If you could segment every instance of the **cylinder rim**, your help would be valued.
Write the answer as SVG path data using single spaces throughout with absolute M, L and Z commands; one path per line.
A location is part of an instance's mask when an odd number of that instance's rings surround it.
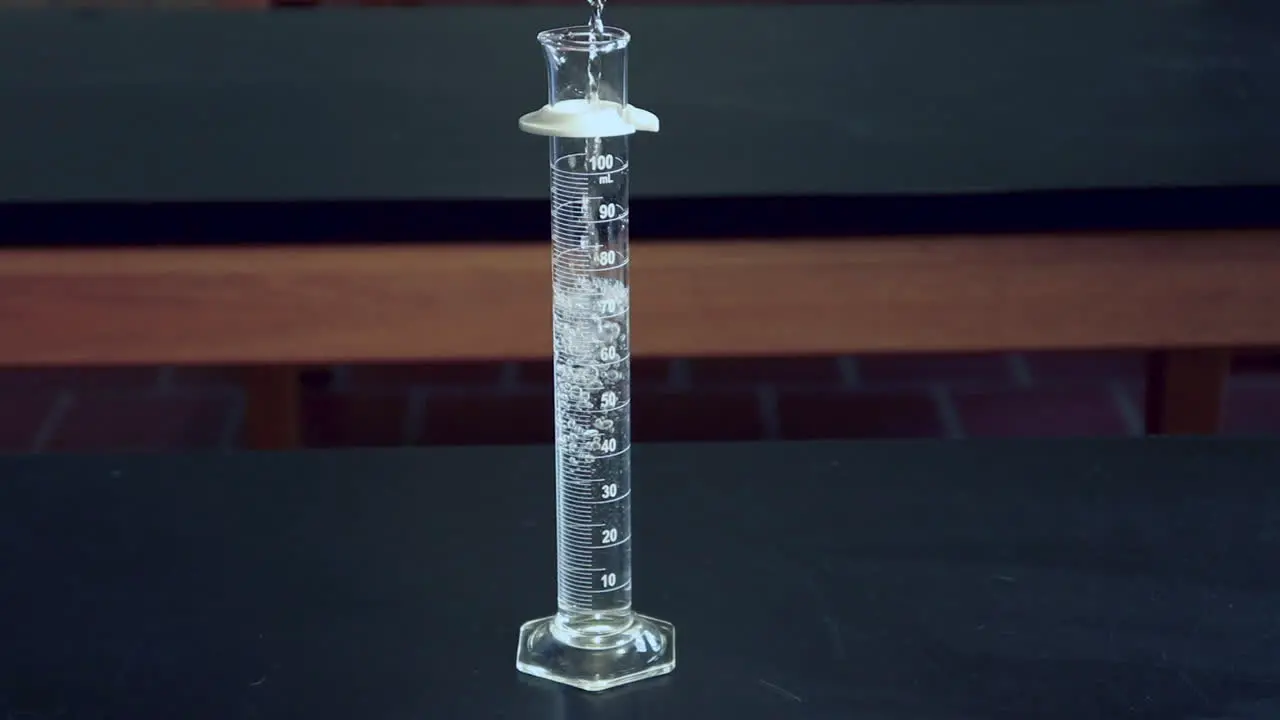
M 547 47 L 558 51 L 587 52 L 593 49 L 598 52 L 605 53 L 621 50 L 628 45 L 631 37 L 627 31 L 617 27 L 604 26 L 604 35 L 593 40 L 594 31 L 586 25 L 578 25 L 552 29 L 541 32 L 537 35 L 538 42 Z

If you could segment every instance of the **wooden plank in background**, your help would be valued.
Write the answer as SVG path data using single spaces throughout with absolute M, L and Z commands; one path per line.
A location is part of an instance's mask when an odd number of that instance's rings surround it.
M 1280 236 L 1273 232 L 1206 232 L 1078 236 L 922 238 L 828 241 L 634 243 L 632 261 L 634 354 L 644 356 L 738 356 L 842 353 L 1127 348 L 1171 349 L 1280 345 Z M 0 365 L 173 364 L 289 364 L 543 357 L 550 353 L 549 256 L 545 246 L 472 246 L 215 248 L 0 252 Z

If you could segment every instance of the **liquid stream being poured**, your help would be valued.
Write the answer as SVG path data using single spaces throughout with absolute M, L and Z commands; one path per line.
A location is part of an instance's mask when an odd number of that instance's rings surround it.
M 587 102 L 594 104 L 599 100 L 599 88 L 601 76 L 601 65 L 598 52 L 595 48 L 596 41 L 604 38 L 603 11 L 606 0 L 587 0 L 592 9 L 592 15 L 588 22 L 590 45 L 588 57 L 587 80 Z M 596 139 L 589 150 L 589 155 L 599 155 L 600 147 L 600 140 Z
M 593 15 L 589 23 L 590 27 L 595 34 L 603 35 L 604 28 L 603 19 L 603 12 L 605 0 L 587 0 L 593 11 Z
M 595 43 L 605 38 L 603 13 L 606 0 L 587 0 L 592 10 L 592 14 L 588 21 L 589 38 L 590 44 L 588 52 L 587 81 L 587 101 L 591 104 L 598 103 L 601 77 L 601 63 Z M 585 149 L 586 153 L 585 161 L 590 164 L 598 162 L 603 153 L 601 138 L 595 138 L 587 142 Z M 598 236 L 585 239 L 589 243 L 598 243 Z

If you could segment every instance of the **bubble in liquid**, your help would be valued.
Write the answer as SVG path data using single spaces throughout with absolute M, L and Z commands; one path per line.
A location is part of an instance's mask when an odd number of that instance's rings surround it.
M 605 321 L 600 324 L 597 331 L 597 337 L 600 342 L 612 344 L 622 337 L 622 330 L 621 325 L 616 322 L 610 321 Z

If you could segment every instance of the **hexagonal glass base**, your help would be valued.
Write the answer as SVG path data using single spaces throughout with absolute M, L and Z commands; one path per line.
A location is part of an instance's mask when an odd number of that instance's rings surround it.
M 521 672 L 589 691 L 600 691 L 669 673 L 675 668 L 675 630 L 670 623 L 636 614 L 634 621 L 626 630 L 610 636 L 596 637 L 581 643 L 574 642 L 556 623 L 556 616 L 534 620 L 522 625 L 516 665 Z

